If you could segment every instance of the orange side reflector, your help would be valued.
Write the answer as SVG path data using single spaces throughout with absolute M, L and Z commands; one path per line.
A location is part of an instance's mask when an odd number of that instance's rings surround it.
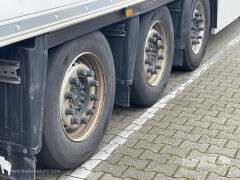
M 131 9 L 127 9 L 125 12 L 126 17 L 132 16 L 133 14 L 133 10 Z

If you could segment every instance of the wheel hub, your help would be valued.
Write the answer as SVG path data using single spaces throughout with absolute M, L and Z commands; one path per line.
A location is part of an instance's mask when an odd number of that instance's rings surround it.
M 145 74 L 148 84 L 152 86 L 157 86 L 161 79 L 166 66 L 167 46 L 167 41 L 165 28 L 161 22 L 156 22 L 153 26 L 149 32 L 145 45 L 145 50 L 144 55 L 145 59 L 144 66 Z
M 201 49 L 201 48 L 203 44 L 204 33 L 205 23 L 205 12 L 204 7 L 201 1 L 200 3 L 198 3 L 194 11 L 192 20 L 191 33 L 191 39 L 192 49 L 195 54 L 198 54 Z
M 103 74 L 100 74 L 101 69 L 97 69 L 95 74 L 93 66 L 87 63 L 76 60 L 67 72 L 63 82 L 60 98 L 60 107 L 61 113 L 62 123 L 67 135 L 72 139 L 77 139 L 79 140 L 86 136 L 90 133 L 97 121 L 97 114 L 99 114 L 101 108 L 98 102 L 101 101 L 100 97 L 102 94 L 102 90 L 103 86 L 96 78 L 98 74 L 101 79 Z M 92 55 L 87 58 L 94 56 Z

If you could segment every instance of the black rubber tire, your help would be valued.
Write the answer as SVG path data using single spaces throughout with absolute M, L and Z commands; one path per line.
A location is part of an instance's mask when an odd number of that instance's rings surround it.
M 210 22 L 210 9 L 209 0 L 193 0 L 191 7 L 190 16 L 191 20 L 189 21 L 192 21 L 192 17 L 194 12 L 194 10 L 198 2 L 202 2 L 204 6 L 206 14 L 204 34 L 202 47 L 198 54 L 195 54 L 192 49 L 191 44 L 191 23 L 189 23 L 188 33 L 187 36 L 186 47 L 184 50 L 183 64 L 182 69 L 189 71 L 192 71 L 198 68 L 201 63 L 203 59 L 204 54 L 207 46 L 208 38 L 209 40 Z
M 172 21 L 170 13 L 167 7 L 164 6 L 141 16 L 140 19 L 140 26 L 138 46 L 137 56 L 135 66 L 133 85 L 131 87 L 131 96 L 130 101 L 132 105 L 141 106 L 145 107 L 146 106 L 150 106 L 154 104 L 159 100 L 163 93 L 168 82 L 169 77 L 171 72 L 173 60 L 174 46 L 174 34 Z M 144 72 L 144 66 L 143 62 L 144 62 L 143 56 L 145 49 L 145 44 L 148 33 L 153 24 L 157 21 L 155 20 L 160 20 L 164 25 L 166 29 L 168 38 L 168 59 L 166 59 L 167 63 L 165 72 L 164 72 L 162 80 L 160 81 L 158 85 L 154 87 L 149 85 L 145 77 Z
M 113 57 L 108 43 L 103 34 L 97 31 L 61 45 L 61 46 L 50 53 L 50 65 L 48 73 L 46 96 L 46 101 L 45 116 L 43 130 L 43 144 L 42 149 L 37 158 L 41 165 L 50 168 L 65 170 L 75 168 L 82 164 L 94 154 L 102 140 L 110 118 L 112 113 L 115 93 L 115 71 Z M 59 96 L 64 76 L 69 66 L 76 57 L 83 52 L 91 52 L 97 55 L 102 66 L 105 82 L 105 88 L 104 101 L 101 114 L 100 114 L 98 122 L 93 132 L 82 142 L 75 142 L 70 140 L 66 135 L 62 127 L 62 124 L 60 119 Z

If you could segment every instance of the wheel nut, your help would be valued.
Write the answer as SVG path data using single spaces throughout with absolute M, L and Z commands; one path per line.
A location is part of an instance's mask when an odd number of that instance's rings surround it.
M 194 17 L 192 20 L 192 21 L 197 22 L 198 20 L 198 18 Z
M 154 32 L 153 37 L 155 37 L 159 40 L 163 40 L 163 35 L 162 37 L 159 33 L 155 33 Z
M 159 72 L 157 70 L 153 70 L 152 74 L 157 74 Z
M 162 69 L 162 66 L 160 65 L 156 65 L 156 70 L 158 70 Z
M 81 123 L 81 119 L 80 119 L 73 117 L 71 120 L 71 124 L 74 125 L 80 125 Z
M 80 76 L 87 76 L 88 71 L 84 69 L 79 69 L 77 73 L 79 77 Z
M 73 117 L 76 113 L 74 109 L 67 108 L 65 111 L 65 114 L 68 115 L 73 115 Z
M 195 15 L 197 17 L 201 16 L 200 15 L 200 13 L 196 12 Z
M 197 43 L 196 39 L 195 41 L 194 39 L 192 42 L 193 45 L 196 45 Z
M 86 112 L 87 115 L 94 115 L 95 114 L 95 110 L 93 109 L 87 109 Z
M 66 93 L 65 95 L 65 99 L 71 100 L 69 99 L 74 99 L 74 94 L 72 93 Z
M 191 42 L 193 43 L 191 44 L 195 45 L 200 44 L 200 41 L 195 40 Z
M 91 101 L 98 101 L 99 100 L 99 96 L 97 95 L 91 95 L 90 98 Z
M 154 38 L 150 37 L 148 41 L 152 43 L 153 43 L 157 40 Z
M 89 120 L 86 118 L 77 118 L 73 117 L 71 120 L 71 124 L 74 125 L 88 124 Z
M 158 40 L 163 40 L 164 39 L 163 36 L 159 35 Z
M 147 69 L 147 73 L 151 73 L 155 70 L 154 69 L 150 67 L 148 68 Z
M 158 60 L 164 60 L 164 56 L 163 55 L 159 55 L 158 58 Z
M 157 47 L 160 49 L 165 49 L 165 46 L 162 44 Z
M 191 36 L 191 39 L 196 39 L 196 36 Z
M 90 121 L 86 118 L 81 118 L 81 124 L 86 124 L 86 126 L 89 122 Z
M 145 51 L 148 53 L 148 52 L 152 52 L 152 48 L 148 47 L 147 47 Z
M 80 83 L 79 79 L 77 78 L 72 78 L 72 76 L 69 80 L 69 83 L 73 85 L 76 85 Z
M 93 80 L 91 81 L 90 82 L 90 86 L 95 86 L 95 87 L 99 86 L 99 81 Z
M 94 77 L 95 74 L 94 71 L 88 71 L 87 73 L 87 77 Z
M 151 60 L 145 60 L 145 64 L 147 64 L 151 65 L 152 64 Z
M 197 30 L 196 27 L 192 27 L 191 30 L 196 31 Z

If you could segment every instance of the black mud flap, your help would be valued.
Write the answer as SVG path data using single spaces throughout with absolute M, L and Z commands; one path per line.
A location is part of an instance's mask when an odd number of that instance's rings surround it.
M 0 157 L 0 163 L 1 169 L 0 178 L 1 180 L 1 177 L 7 179 L 18 179 L 23 180 L 21 179 L 27 180 L 31 180 L 35 179 L 35 169 L 36 171 L 35 164 L 35 157 L 31 155 L 25 154 L 24 153 L 11 151 L 11 147 L 9 146 L 5 149 L 1 148 L 0 151 L 1 156 Z
M 47 68 L 47 49 L 46 36 L 42 35 L 35 38 L 16 44 L 11 45 L 6 47 L 0 48 L 0 59 L 2 60 L 0 64 L 1 73 L 0 84 L 0 167 L 1 165 L 0 174 L 0 180 L 3 176 L 8 179 L 34 179 L 35 165 L 35 160 L 34 156 L 40 152 L 42 144 L 42 127 L 44 112 L 44 102 Z

